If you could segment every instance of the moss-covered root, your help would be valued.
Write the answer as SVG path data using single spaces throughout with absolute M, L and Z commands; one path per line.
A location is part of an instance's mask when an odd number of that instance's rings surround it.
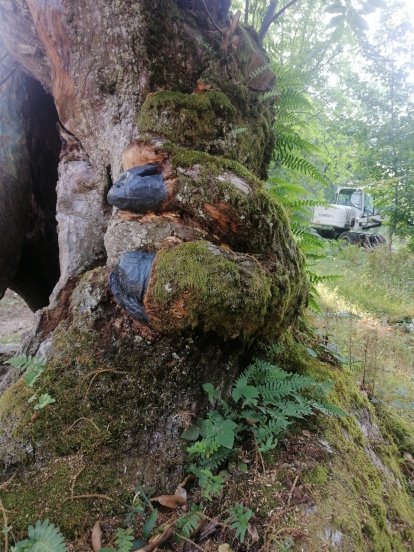
M 164 250 L 159 253 L 155 260 L 145 300 L 145 308 L 151 324 L 161 331 L 180 331 L 197 327 L 206 332 L 213 331 L 227 338 L 241 337 L 247 340 L 257 334 L 264 324 L 273 308 L 275 299 L 272 295 L 272 282 L 270 276 L 260 265 L 254 257 L 232 252 L 205 241 L 196 241 L 183 244 L 169 250 Z

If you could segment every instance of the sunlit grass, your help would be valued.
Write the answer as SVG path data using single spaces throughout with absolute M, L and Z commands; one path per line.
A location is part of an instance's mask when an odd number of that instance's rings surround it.
M 317 268 L 322 274 L 335 274 L 339 278 L 326 285 L 331 289 L 336 287 L 340 296 L 358 310 L 366 311 L 379 316 L 409 318 L 414 318 L 414 255 L 405 248 L 395 252 L 390 255 L 385 248 L 379 248 L 373 251 L 367 251 L 362 248 L 352 246 L 337 251 L 334 255 L 318 261 Z
M 316 318 L 319 331 L 332 342 L 336 343 L 359 382 L 374 399 L 382 402 L 410 423 L 414 423 L 414 333 L 410 332 L 408 326 L 389 323 L 414 317 L 414 255 L 405 249 L 390 256 L 385 250 L 370 252 L 354 248 L 349 248 L 329 260 L 325 260 L 320 264 L 321 272 L 341 274 L 335 281 L 319 284 L 318 288 L 322 312 Z

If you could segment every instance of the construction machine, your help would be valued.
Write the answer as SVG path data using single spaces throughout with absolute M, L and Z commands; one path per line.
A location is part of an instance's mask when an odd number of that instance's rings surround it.
M 372 196 L 363 189 L 355 187 L 337 187 L 335 203 L 324 206 L 315 206 L 311 222 L 311 226 L 323 237 L 331 239 L 338 239 L 348 244 L 356 244 L 371 247 L 385 243 L 385 239 L 379 234 L 367 231 L 381 226 L 382 221 L 380 215 L 375 212 Z

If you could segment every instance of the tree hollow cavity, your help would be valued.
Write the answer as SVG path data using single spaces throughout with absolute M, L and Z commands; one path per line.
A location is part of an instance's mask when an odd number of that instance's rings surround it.
M 25 135 L 16 137 L 19 143 L 7 168 L 14 173 L 14 185 L 22 190 L 21 198 L 25 207 L 25 216 L 20 217 L 18 230 L 22 237 L 15 250 L 16 265 L 6 286 L 19 294 L 33 311 L 45 307 L 49 302 L 49 297 L 59 278 L 59 252 L 57 234 L 56 209 L 56 186 L 58 178 L 58 167 L 61 144 L 58 129 L 58 116 L 52 96 L 45 91 L 39 82 L 25 74 L 21 74 L 8 88 L 9 95 L 15 96 L 13 86 L 22 86 L 24 91 L 21 104 L 22 123 L 19 130 Z M 3 222 L 2 229 L 5 233 L 3 240 L 13 241 L 15 236 L 7 235 L 7 218 L 16 218 L 16 213 L 22 206 L 10 198 L 8 204 L 9 212 L 3 214 Z

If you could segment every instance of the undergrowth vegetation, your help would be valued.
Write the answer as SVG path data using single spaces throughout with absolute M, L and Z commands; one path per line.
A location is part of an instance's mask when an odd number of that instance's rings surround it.
M 241 473 L 247 472 L 248 464 L 238 461 L 249 440 L 264 466 L 262 454 L 272 451 L 291 425 L 317 412 L 338 417 L 345 416 L 345 412 L 327 399 L 334 385 L 332 381 L 319 381 L 311 376 L 288 372 L 268 362 L 256 360 L 236 380 L 227 399 L 222 398 L 222 393 L 209 382 L 204 385 L 211 407 L 204 419 L 199 418 L 182 434 L 182 438 L 195 443 L 187 448 L 192 462 L 189 468 L 189 477 L 195 477 L 199 490 L 200 499 L 187 505 L 187 492 L 181 483 L 177 488 L 174 495 L 165 495 L 149 498 L 141 485 L 137 486 L 128 522 L 133 523 L 134 516 L 142 519 L 142 539 L 134 540 L 131 529 L 116 529 L 115 548 L 94 547 L 101 552 L 128 552 L 138 546 L 144 545 L 150 536 L 162 539 L 173 531 L 178 539 L 189 539 L 205 517 L 204 511 L 207 503 L 222 494 L 224 485 L 235 469 Z M 45 519 L 28 528 L 29 538 L 19 542 L 12 548 L 12 552 L 37 551 L 67 552 L 63 537 L 55 525 Z M 237 502 L 228 506 L 224 513 L 228 516 L 223 521 L 241 543 L 245 540 L 254 511 Z M 24 370 L 23 379 L 30 387 L 42 376 L 45 365 L 42 361 L 21 355 L 11 360 L 12 365 Z M 187 507 L 166 529 L 156 525 L 162 514 L 153 506 L 153 502 L 174 509 L 180 506 Z M 11 528 L 6 524 L 3 531 L 7 539 Z M 100 542 L 100 533 L 96 540 Z
M 355 246 L 335 250 L 325 258 L 320 258 L 317 263 L 317 269 L 323 274 L 340 275 L 328 286 L 331 290 L 336 287 L 341 297 L 353 304 L 356 309 L 369 312 L 380 317 L 403 317 L 414 318 L 414 255 L 408 249 L 403 247 L 389 254 L 385 247 L 379 247 L 369 252 Z
M 389 254 L 383 247 L 369 252 L 352 246 L 339 251 L 329 259 L 318 261 L 318 268 L 323 272 L 341 274 L 334 280 L 318 285 L 322 310 L 316 320 L 321 337 L 339 351 L 344 358 L 345 365 L 353 371 L 361 386 L 375 402 L 379 402 L 414 426 L 414 344 L 413 340 L 414 294 L 414 255 L 404 247 Z

